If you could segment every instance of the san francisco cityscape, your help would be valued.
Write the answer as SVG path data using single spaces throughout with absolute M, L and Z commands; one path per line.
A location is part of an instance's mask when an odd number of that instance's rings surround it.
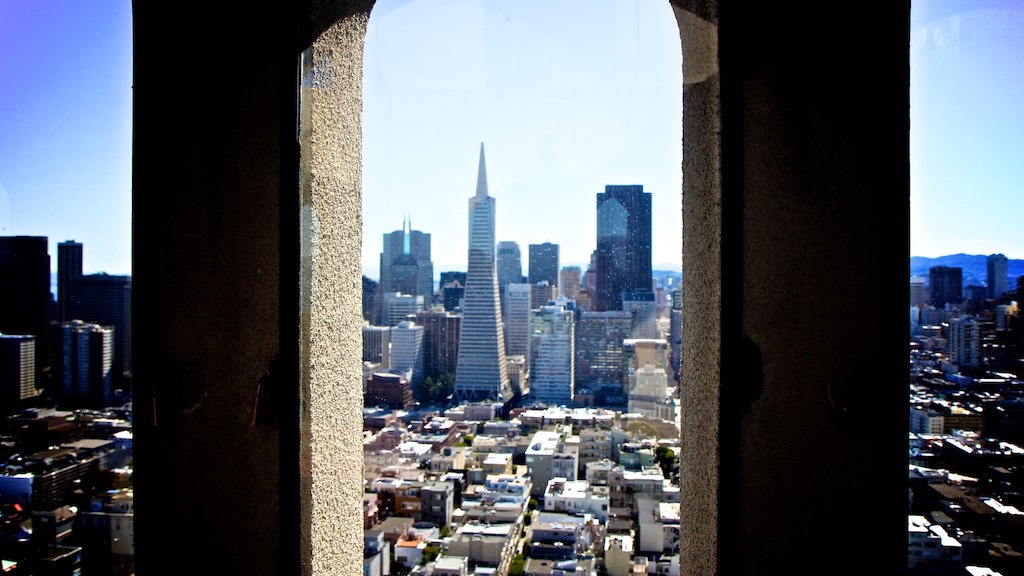
M 579 576 L 678 575 L 686 511 L 681 508 L 681 408 L 688 386 L 682 369 L 684 265 L 680 247 L 679 114 L 681 62 L 652 63 L 651 54 L 677 53 L 678 31 L 666 3 L 608 2 L 609 23 L 567 29 L 555 13 L 532 20 L 519 5 L 462 6 L 464 21 L 424 2 L 378 2 L 368 28 L 364 96 L 362 337 L 363 565 L 366 576 Z M 85 97 L 84 81 L 79 100 L 102 102 L 76 116 L 55 114 L 42 93 L 76 93 L 66 84 L 10 92 L 0 115 L 0 573 L 29 575 L 130 575 L 135 573 L 132 310 L 131 235 L 131 169 L 131 9 L 119 5 L 120 29 L 102 27 L 68 5 L 69 23 L 60 33 L 86 46 L 85 30 L 120 40 L 117 76 L 110 52 L 92 69 L 69 50 L 67 70 L 86 70 L 95 86 L 115 81 L 123 94 Z M 1017 106 L 1023 87 L 988 83 L 990 79 L 1024 76 L 1024 68 L 962 79 L 954 73 L 980 70 L 995 52 L 969 53 L 970 42 L 1020 41 L 1018 20 L 971 13 L 927 21 L 915 14 L 912 39 L 912 235 L 908 268 L 907 367 L 890 381 L 907 388 L 907 568 L 908 574 L 989 576 L 1024 574 L 1024 266 L 1012 221 L 997 221 L 992 213 L 1014 202 L 1022 177 L 1010 136 L 969 138 L 954 128 L 1012 129 L 1016 115 L 981 121 L 950 104 L 993 98 L 989 113 Z M 11 65 L 0 70 L 5 86 L 34 86 L 28 49 L 10 44 Z M 460 23 L 444 42 L 417 35 L 427 17 Z M 585 61 L 566 45 L 588 41 L 595 58 Z M 69 157 L 61 169 L 40 160 L 51 152 Z M 100 124 L 121 132 L 107 141 L 92 131 Z M 54 142 L 70 134 L 85 138 L 65 150 Z M 116 117 L 98 115 L 117 103 Z M 668 37 L 653 23 L 668 21 Z

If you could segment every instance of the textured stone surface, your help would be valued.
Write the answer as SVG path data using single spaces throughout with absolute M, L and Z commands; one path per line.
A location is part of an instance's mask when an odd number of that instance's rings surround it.
M 301 411 L 302 427 L 303 521 L 309 535 L 303 540 L 305 569 L 307 574 L 360 574 L 363 555 L 356 553 L 362 542 L 362 484 L 361 287 L 361 136 L 362 58 L 368 13 L 346 16 L 327 29 L 314 43 L 308 69 L 304 71 L 302 94 L 303 117 L 308 113 L 308 142 L 302 142 L 303 164 L 302 232 L 302 347 L 303 389 Z
M 717 570 L 719 476 L 719 427 L 722 289 L 721 276 L 722 209 L 720 167 L 720 114 L 717 39 L 717 27 L 702 16 L 673 5 L 680 31 L 683 59 L 682 243 L 684 270 L 682 290 L 683 330 L 681 370 L 685 382 L 682 396 L 681 465 L 681 573 L 686 575 L 711 574 Z

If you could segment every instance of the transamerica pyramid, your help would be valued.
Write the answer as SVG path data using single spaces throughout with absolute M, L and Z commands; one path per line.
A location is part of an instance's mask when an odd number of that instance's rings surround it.
M 476 194 L 469 199 L 469 249 L 463 313 L 455 382 L 455 397 L 459 400 L 477 400 L 490 399 L 507 401 L 512 395 L 508 380 L 495 258 L 495 199 L 488 195 L 483 142 L 481 145 Z

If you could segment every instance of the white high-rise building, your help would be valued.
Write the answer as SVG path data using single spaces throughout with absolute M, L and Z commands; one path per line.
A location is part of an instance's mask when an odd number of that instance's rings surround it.
M 505 401 L 512 396 L 507 374 L 503 325 L 501 316 L 495 256 L 495 200 L 488 195 L 483 143 L 481 144 L 476 195 L 469 199 L 469 244 L 468 265 L 455 385 L 455 397 L 461 400 L 495 399 Z
M 532 312 L 531 357 L 530 368 L 531 396 L 533 400 L 553 405 L 572 405 L 574 395 L 575 340 L 574 335 L 574 313 L 563 306 L 556 305 L 543 307 Z
M 423 309 L 424 305 L 424 296 L 405 294 L 396 292 L 384 293 L 383 300 L 383 306 L 382 317 L 383 323 L 387 326 L 395 326 L 408 319 L 409 316 L 415 316 L 417 312 Z
M 949 343 L 948 347 L 950 358 L 960 369 L 969 368 L 975 368 L 981 366 L 979 324 L 972 318 L 967 315 L 950 320 L 949 331 Z
M 391 355 L 391 370 L 395 372 L 410 373 L 409 383 L 415 386 L 419 385 L 422 380 L 424 372 L 424 327 L 411 321 L 404 321 L 391 329 L 390 333 Z

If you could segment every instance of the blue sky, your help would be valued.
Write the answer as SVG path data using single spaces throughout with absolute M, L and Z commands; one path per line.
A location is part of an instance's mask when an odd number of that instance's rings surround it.
M 380 0 L 370 22 L 365 71 L 364 148 L 365 264 L 375 271 L 382 233 L 401 228 L 403 214 L 410 214 L 415 228 L 432 233 L 437 271 L 465 266 L 466 200 L 474 191 L 479 142 L 486 142 L 491 194 L 498 200 L 497 237 L 526 244 L 547 241 L 561 243 L 564 263 L 584 262 L 594 244 L 594 196 L 606 184 L 643 184 L 654 198 L 654 263 L 678 262 L 679 118 L 680 69 L 675 24 L 666 2 L 650 0 L 486 0 Z M 49 235 L 54 267 L 57 241 L 75 239 L 84 243 L 86 272 L 130 273 L 131 201 L 131 1 L 0 0 L 0 234 Z M 1024 259 L 1024 227 L 1017 224 L 1024 191 L 1024 17 L 1018 3 L 1005 0 L 915 0 L 912 13 L 911 66 L 911 254 L 1000 253 Z
M 971 254 L 1003 253 L 1012 258 L 1024 258 L 1024 228 L 1019 222 L 1024 203 L 1024 9 L 1024 3 L 1009 1 L 915 0 L 912 12 L 911 52 L 911 255 L 932 257 L 961 252 Z
M 132 49 L 131 4 L 129 0 L 42 0 L 0 0 L 0 235 L 42 235 L 50 238 L 51 266 L 56 267 L 56 243 L 72 238 L 84 244 L 84 271 L 89 272 L 130 273 L 131 263 L 131 119 Z

